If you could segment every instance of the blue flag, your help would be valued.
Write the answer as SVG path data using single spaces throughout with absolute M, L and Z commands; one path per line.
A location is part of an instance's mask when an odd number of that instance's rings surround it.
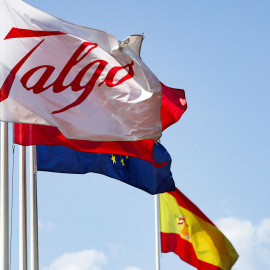
M 154 148 L 154 156 L 157 163 L 162 164 L 163 165 L 157 168 L 148 162 L 137 158 L 117 155 L 80 152 L 61 145 L 55 145 L 51 146 L 47 145 L 37 145 L 37 167 L 38 171 L 44 171 L 74 174 L 83 174 L 91 172 L 102 174 L 119 180 L 130 185 L 143 190 L 151 194 L 155 194 L 167 192 L 175 190 L 175 186 L 170 169 L 171 163 L 171 157 L 165 148 L 159 143 L 157 143 Z

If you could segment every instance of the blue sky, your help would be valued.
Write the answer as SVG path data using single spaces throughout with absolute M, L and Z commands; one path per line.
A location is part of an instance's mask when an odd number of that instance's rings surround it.
M 26 2 L 48 13 L 73 23 L 109 32 L 121 40 L 132 34 L 145 34 L 141 53 L 142 59 L 160 80 L 168 86 L 185 89 L 188 106 L 187 110 L 179 122 L 164 132 L 161 141 L 172 157 L 172 171 L 177 187 L 197 205 L 224 233 L 232 242 L 241 257 L 232 269 L 237 270 L 266 270 L 270 268 L 270 240 L 269 157 L 270 129 L 268 124 L 270 95 L 269 73 L 270 69 L 270 39 L 269 35 L 270 21 L 270 2 L 266 0 L 213 1 L 173 0 L 123 1 L 43 0 L 37 1 L 27 0 Z M 38 194 L 40 265 L 41 270 L 57 270 L 68 269 L 73 262 L 77 263 L 75 270 L 148 270 L 155 269 L 154 208 L 154 197 L 120 182 L 100 175 L 90 174 L 78 176 L 38 172 Z M 18 269 L 18 145 L 15 150 L 13 232 L 12 253 L 12 269 Z M 180 260 L 174 253 L 161 255 L 161 269 L 194 269 Z M 12 142 L 10 138 L 10 150 Z

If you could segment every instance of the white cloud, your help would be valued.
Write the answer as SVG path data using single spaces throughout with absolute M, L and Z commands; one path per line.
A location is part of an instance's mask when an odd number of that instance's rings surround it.
M 107 259 L 104 253 L 98 251 L 94 249 L 90 249 L 92 250 L 86 250 L 78 252 L 70 253 L 66 253 L 61 256 L 53 261 L 51 265 L 48 267 L 43 267 L 42 270 L 103 270 L 102 266 L 107 263 Z M 123 269 L 125 270 L 141 270 L 140 268 L 132 266 L 127 267 Z
M 234 246 L 239 255 L 239 259 L 238 260 L 233 268 L 235 270 L 263 270 L 270 269 L 270 219 L 265 219 L 257 225 L 252 224 L 252 222 L 248 220 L 243 220 L 232 217 L 227 218 L 223 218 L 218 220 L 216 224 L 219 228 L 226 236 L 230 240 Z
M 270 243 L 270 229 L 269 231 L 270 225 L 270 219 L 264 219 L 261 223 L 260 230 L 258 232 L 258 236 L 261 242 Z
M 107 243 L 106 245 L 109 250 L 109 256 L 113 258 L 116 258 L 121 256 L 121 252 L 123 248 L 122 247 L 120 244 L 114 243 Z
M 104 254 L 94 249 L 90 249 L 92 250 L 85 250 L 80 252 L 70 253 L 66 253 L 60 257 L 58 258 L 48 267 L 43 268 L 42 270 L 102 270 L 102 265 L 106 264 L 107 260 Z

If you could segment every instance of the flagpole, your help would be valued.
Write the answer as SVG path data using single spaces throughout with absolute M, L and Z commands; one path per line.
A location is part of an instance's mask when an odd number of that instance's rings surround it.
M 1 191 L 0 214 L 0 270 L 9 270 L 9 186 L 8 171 L 9 167 L 8 160 L 8 122 L 1 122 L 1 171 L 0 175 L 1 181 Z
M 26 191 L 26 147 L 20 145 L 19 148 L 20 152 L 19 171 L 19 221 L 19 270 L 27 270 L 27 212 Z
M 155 196 L 155 242 L 156 260 L 156 270 L 160 270 L 160 219 L 159 202 L 159 195 L 157 194 L 153 196 Z
M 39 268 L 39 264 L 38 243 L 38 221 L 37 200 L 37 195 L 36 162 L 36 150 L 35 146 L 31 146 L 29 147 L 30 153 L 30 265 L 31 265 L 30 269 L 33 270 L 38 270 Z

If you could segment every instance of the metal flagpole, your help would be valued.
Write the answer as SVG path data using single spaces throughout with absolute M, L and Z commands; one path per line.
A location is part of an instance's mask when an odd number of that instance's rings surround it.
M 30 269 L 33 270 L 38 270 L 39 268 L 38 244 L 38 221 L 37 200 L 37 191 L 36 170 L 36 150 L 35 146 L 31 146 L 29 147 L 30 153 L 30 251 L 30 265 L 31 265 Z
M 27 211 L 26 190 L 26 147 L 20 145 L 19 148 L 20 152 L 19 181 L 19 270 L 27 270 Z
M 9 178 L 8 171 L 9 167 L 8 160 L 8 122 L 1 122 L 1 171 L 0 175 L 1 181 L 1 191 L 0 214 L 0 270 L 9 270 L 9 181 L 8 176 Z
M 160 218 L 159 201 L 159 195 L 157 194 L 153 196 L 155 196 L 155 238 L 156 256 L 156 270 L 160 270 Z

